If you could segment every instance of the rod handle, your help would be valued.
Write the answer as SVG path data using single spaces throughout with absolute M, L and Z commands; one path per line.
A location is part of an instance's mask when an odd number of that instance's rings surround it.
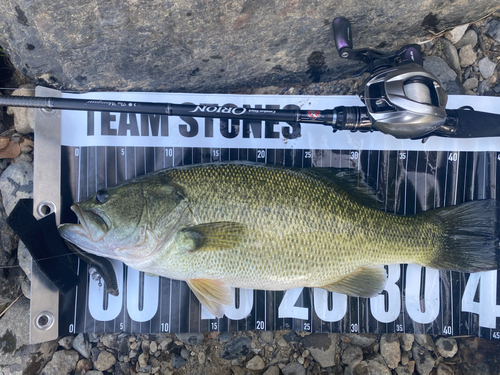
M 454 119 L 455 133 L 450 137 L 459 138 L 498 137 L 500 137 L 500 114 L 487 113 L 473 110 L 457 109 L 455 110 L 446 110 L 447 116 Z

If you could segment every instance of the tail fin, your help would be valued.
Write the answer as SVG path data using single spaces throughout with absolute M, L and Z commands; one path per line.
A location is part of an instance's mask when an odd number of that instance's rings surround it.
M 498 219 L 500 212 L 500 201 L 489 199 L 469 202 L 454 206 L 448 207 L 426 212 L 426 216 L 432 214 L 443 230 L 440 249 L 436 253 L 434 259 L 426 265 L 433 268 L 466 272 L 475 272 L 498 269 L 498 256 L 499 234 Z

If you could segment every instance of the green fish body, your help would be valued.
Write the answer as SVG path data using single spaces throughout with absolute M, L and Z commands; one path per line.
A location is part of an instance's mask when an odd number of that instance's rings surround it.
M 89 253 L 120 260 L 135 269 L 175 279 L 185 280 L 198 298 L 215 316 L 223 316 L 224 305 L 232 303 L 231 286 L 269 290 L 284 290 L 299 287 L 317 287 L 354 296 L 371 297 L 381 292 L 386 284 L 385 264 L 412 263 L 437 268 L 473 272 L 497 268 L 496 252 L 497 240 L 496 217 L 499 210 L 497 201 L 491 200 L 477 201 L 408 216 L 398 216 L 371 207 L 365 203 L 372 199 L 370 190 L 356 172 L 329 168 L 293 169 L 257 164 L 230 163 L 186 166 L 159 171 L 127 181 L 113 188 L 100 190 L 96 195 L 72 206 L 82 224 L 65 224 L 60 227 L 61 236 Z

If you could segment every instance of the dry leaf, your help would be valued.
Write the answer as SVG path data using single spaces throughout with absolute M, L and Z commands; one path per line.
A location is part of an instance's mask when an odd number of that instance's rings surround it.
M 8 146 L 10 139 L 9 137 L 0 137 L 0 149 L 2 149 Z
M 15 142 L 9 141 L 6 147 L 0 149 L 0 159 L 7 158 L 14 158 L 20 155 L 20 146 L 19 144 Z

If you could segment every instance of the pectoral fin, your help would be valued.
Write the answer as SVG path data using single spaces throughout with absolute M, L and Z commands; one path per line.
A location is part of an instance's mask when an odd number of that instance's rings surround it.
M 321 287 L 329 291 L 356 297 L 373 297 L 382 292 L 385 286 L 387 279 L 385 268 L 382 265 L 361 267 L 338 282 Z
M 192 251 L 203 249 L 214 248 L 224 249 L 233 248 L 239 244 L 244 237 L 246 229 L 244 225 L 234 222 L 216 222 L 212 223 L 208 223 L 187 227 L 181 230 L 180 233 L 179 243 L 183 244 L 187 250 Z
M 220 280 L 198 279 L 192 279 L 185 281 L 201 303 L 214 315 L 219 318 L 223 317 L 225 310 L 225 305 L 230 305 L 233 301 L 233 294 L 231 288 Z

